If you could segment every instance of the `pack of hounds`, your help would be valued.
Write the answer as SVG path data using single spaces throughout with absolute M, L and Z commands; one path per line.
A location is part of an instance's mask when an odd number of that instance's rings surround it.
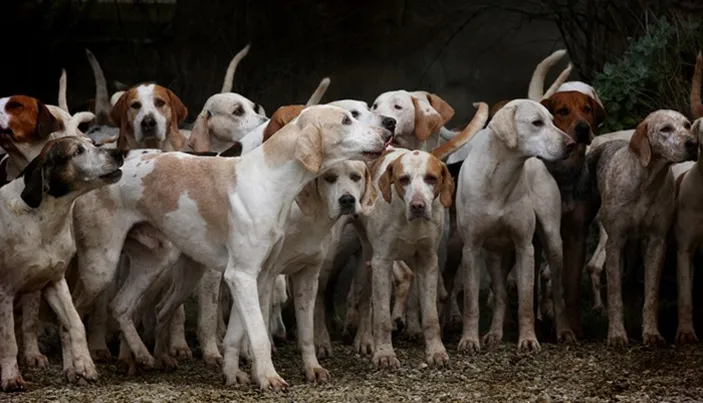
M 526 99 L 474 104 L 475 116 L 463 129 L 445 128 L 455 110 L 438 95 L 424 91 L 395 90 L 380 94 L 372 104 L 350 99 L 320 104 L 330 80 L 325 77 L 306 104 L 281 106 L 269 119 L 261 106 L 231 90 L 236 67 L 249 51 L 248 45 L 231 60 L 221 92 L 210 97 L 189 129 L 182 124 L 189 112 L 175 93 L 157 84 L 140 84 L 109 96 L 104 74 L 94 55 L 86 51 L 96 82 L 95 112 L 68 112 L 65 70 L 60 80 L 58 107 L 20 94 L 0 99 L 0 146 L 7 152 L 0 164 L 0 362 L 3 392 L 27 388 L 18 367 L 18 354 L 26 367 L 47 367 L 48 360 L 39 349 L 38 336 L 51 316 L 39 315 L 45 302 L 56 315 L 65 377 L 71 382 L 97 380 L 95 361 L 112 359 L 106 340 L 119 335 L 119 365 L 130 374 L 153 367 L 172 369 L 193 355 L 185 339 L 183 302 L 195 293 L 198 303 L 198 340 L 205 364 L 222 370 L 226 384 L 246 384 L 251 378 L 240 367 L 240 358 L 251 362 L 251 377 L 260 388 L 278 390 L 288 386 L 273 365 L 274 340 L 293 332 L 284 325 L 282 312 L 294 312 L 295 334 L 308 381 L 326 381 L 331 375 L 318 361 L 333 354 L 328 328 L 340 328 L 354 339 L 353 348 L 381 368 L 399 368 L 391 336 L 400 333 L 424 339 L 427 365 L 444 367 L 450 360 L 441 337 L 443 327 L 459 318 L 463 329 L 457 351 L 472 353 L 501 344 L 508 300 L 507 285 L 510 280 L 518 287 L 518 352 L 537 353 L 536 319 L 552 318 L 558 342 L 573 343 L 582 336 L 579 284 L 585 268 L 591 276 L 593 309 L 601 309 L 601 274 L 605 266 L 607 285 L 608 346 L 627 346 L 621 291 L 623 252 L 634 248 L 643 255 L 645 274 L 642 339 L 648 347 L 664 344 L 657 322 L 660 277 L 669 237 L 675 236 L 679 293 L 677 343 L 697 342 L 692 321 L 692 257 L 703 238 L 703 162 L 697 163 L 703 134 L 701 93 L 702 57 L 698 55 L 691 93 L 692 123 L 682 112 L 655 110 L 633 129 L 594 136 L 607 114 L 594 88 L 581 81 L 568 81 L 570 65 L 545 92 L 545 76 L 567 52 L 559 49 L 535 67 Z M 351 258 L 356 264 L 343 323 L 335 314 L 333 298 L 339 273 Z M 489 332 L 479 338 L 479 281 L 485 271 L 490 275 L 492 320 Z M 591 221 L 598 219 L 600 244 L 586 265 L 586 242 Z

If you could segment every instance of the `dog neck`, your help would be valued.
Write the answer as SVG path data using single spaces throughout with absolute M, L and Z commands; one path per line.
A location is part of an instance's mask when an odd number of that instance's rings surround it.
M 19 216 L 25 215 L 34 217 L 33 222 L 41 223 L 43 229 L 42 234 L 46 234 L 48 240 L 67 226 L 71 224 L 73 219 L 72 210 L 75 200 L 83 193 L 72 192 L 68 194 L 57 198 L 46 193 L 44 193 L 41 204 L 36 208 L 30 208 L 20 196 L 25 187 L 24 178 L 21 177 L 14 180 L 1 189 L 7 195 L 12 195 L 11 197 L 5 198 L 7 205 L 5 206 Z
M 489 190 L 486 194 L 492 198 L 505 200 L 510 196 L 522 178 L 525 163 L 529 157 L 524 155 L 513 149 L 508 148 L 506 144 L 493 133 L 491 131 L 486 137 L 482 150 L 477 149 L 477 155 L 490 155 L 490 158 L 482 158 L 481 170 L 486 175 L 477 175 L 478 181 Z
M 659 188 L 670 175 L 670 168 L 673 164 L 673 162 L 669 161 L 658 155 L 652 155 L 649 163 L 646 167 L 642 165 L 637 155 L 628 147 L 626 150 L 627 159 L 626 160 L 631 168 L 632 176 L 632 180 L 642 184 L 641 189 L 652 188 Z

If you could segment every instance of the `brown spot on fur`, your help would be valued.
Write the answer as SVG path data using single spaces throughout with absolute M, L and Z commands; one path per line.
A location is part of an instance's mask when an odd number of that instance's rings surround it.
M 64 130 L 64 122 L 54 117 L 46 106 L 40 101 L 34 98 L 22 95 L 17 95 L 9 98 L 5 106 L 5 111 L 9 116 L 8 129 L 9 127 L 10 133 L 0 132 L 0 145 L 10 154 L 19 152 L 13 143 L 41 143 L 45 141 L 51 133 L 58 131 Z
M 452 204 L 455 186 L 454 180 L 446 165 L 441 160 L 430 154 L 427 166 L 427 174 L 434 176 L 437 180 L 434 186 L 434 196 L 435 198 L 439 197 L 442 204 L 445 208 L 449 208 Z
M 296 118 L 305 107 L 305 105 L 290 105 L 286 106 L 282 106 L 275 111 L 265 129 L 263 135 L 263 142 L 265 142 L 274 134 L 287 124 Z
M 546 99 L 541 102 L 549 111 L 553 116 L 553 121 L 556 126 L 575 140 L 579 141 L 576 131 L 577 125 L 588 124 L 591 132 L 589 137 L 592 138 L 594 129 L 605 119 L 605 111 L 596 100 L 587 95 L 577 91 L 566 91 L 553 94 L 550 98 Z
M 503 100 L 498 102 L 491 107 L 489 111 L 489 119 L 491 118 L 501 109 L 508 103 L 511 101 L 509 100 Z
M 177 210 L 180 198 L 186 196 L 195 203 L 206 227 L 206 237 L 214 243 L 226 237 L 230 220 L 229 211 L 225 206 L 229 205 L 228 195 L 233 189 L 236 183 L 235 165 L 233 159 L 217 157 L 201 157 L 183 158 L 176 155 L 165 154 L 155 161 L 155 165 L 152 171 L 141 180 L 145 190 L 143 196 L 138 203 L 138 208 L 148 213 L 157 225 L 162 222 L 167 214 Z

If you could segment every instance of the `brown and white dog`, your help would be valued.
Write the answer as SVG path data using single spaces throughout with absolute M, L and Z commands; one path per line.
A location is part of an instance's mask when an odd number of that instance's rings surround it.
M 0 363 L 2 371 L 2 389 L 6 391 L 25 388 L 25 384 L 19 372 L 17 364 L 17 346 L 14 335 L 13 302 L 18 294 L 41 291 L 56 314 L 62 327 L 61 335 L 64 359 L 64 373 L 72 382 L 79 378 L 93 381 L 98 376 L 87 347 L 85 332 L 81 319 L 74 307 L 64 274 L 76 250 L 76 246 L 72 228 L 72 209 L 76 198 L 94 189 L 117 182 L 121 178 L 122 152 L 118 150 L 98 150 L 89 140 L 75 137 L 66 137 L 48 142 L 37 157 L 27 166 L 20 177 L 0 189 L 0 223 L 3 227 L 0 245 L 0 329 Z M 21 133 L 20 126 L 14 125 L 11 130 L 17 134 Z

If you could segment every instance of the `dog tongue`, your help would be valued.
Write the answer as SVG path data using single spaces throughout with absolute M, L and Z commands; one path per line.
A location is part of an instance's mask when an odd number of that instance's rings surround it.
M 394 136 L 393 136 L 385 143 L 384 144 L 384 149 L 389 147 L 389 146 L 393 147 L 392 146 L 394 140 Z

